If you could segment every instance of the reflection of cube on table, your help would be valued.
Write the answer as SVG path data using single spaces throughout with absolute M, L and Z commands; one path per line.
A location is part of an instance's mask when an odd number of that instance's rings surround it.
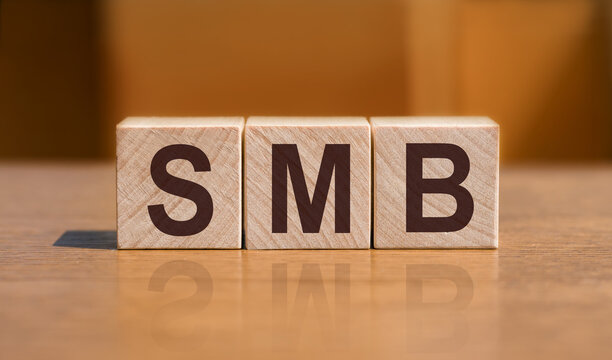
M 251 249 L 293 249 L 370 248 L 370 127 L 368 121 L 362 117 L 297 118 L 273 117 L 252 117 L 247 120 L 245 132 L 245 218 L 246 248 Z
M 241 170 L 242 134 L 245 119 L 238 117 L 218 118 L 128 118 L 117 125 L 117 184 L 118 248 L 241 248 Z
M 375 117 L 371 119 L 374 153 L 374 248 L 497 248 L 498 244 L 499 126 L 489 118 L 483 117 Z

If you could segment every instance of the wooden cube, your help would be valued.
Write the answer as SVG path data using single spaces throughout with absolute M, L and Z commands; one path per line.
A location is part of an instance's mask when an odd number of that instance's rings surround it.
M 241 145 L 244 119 L 239 117 L 220 118 L 128 118 L 117 125 L 117 208 L 118 248 L 241 248 L 241 192 L 242 180 Z
M 371 119 L 374 149 L 374 248 L 498 248 L 498 190 L 499 168 L 499 126 L 487 117 L 375 117 Z
M 370 127 L 368 121 L 361 117 L 294 118 L 282 117 L 252 117 L 247 120 L 245 134 L 245 218 L 246 248 L 251 249 L 299 249 L 370 248 Z

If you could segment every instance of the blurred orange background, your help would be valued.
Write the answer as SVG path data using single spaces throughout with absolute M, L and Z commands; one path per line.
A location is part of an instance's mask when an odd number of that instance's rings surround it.
M 141 0 L 0 0 L 0 159 L 112 159 L 114 155 L 114 125 L 124 117 L 134 115 L 182 116 L 188 115 L 487 115 L 502 124 L 502 158 L 503 162 L 562 161 L 599 161 L 612 159 L 612 1 L 602 0 Z

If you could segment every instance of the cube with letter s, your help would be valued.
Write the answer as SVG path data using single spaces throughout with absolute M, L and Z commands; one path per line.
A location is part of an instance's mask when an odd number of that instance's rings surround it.
M 117 125 L 117 208 L 118 248 L 241 248 L 242 133 L 244 128 L 244 119 L 240 117 L 195 118 L 128 118 Z

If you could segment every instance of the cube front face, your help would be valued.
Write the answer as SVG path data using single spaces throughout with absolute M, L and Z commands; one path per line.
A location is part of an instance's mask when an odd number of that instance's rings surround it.
M 374 248 L 498 248 L 499 127 L 491 120 L 478 118 L 453 119 L 450 124 L 443 119 L 419 118 L 411 122 L 409 118 L 372 118 L 374 153 Z M 447 179 L 430 181 L 428 179 Z
M 251 249 L 305 249 L 370 248 L 370 126 L 365 118 L 353 118 L 349 120 L 340 118 L 318 119 L 316 125 L 299 119 L 291 118 L 264 121 L 248 118 L 245 133 L 245 218 L 246 248 Z
M 244 122 L 243 118 L 191 119 L 187 125 L 160 118 L 147 121 L 125 121 L 117 126 L 117 186 L 118 248 L 241 248 L 241 140 Z

